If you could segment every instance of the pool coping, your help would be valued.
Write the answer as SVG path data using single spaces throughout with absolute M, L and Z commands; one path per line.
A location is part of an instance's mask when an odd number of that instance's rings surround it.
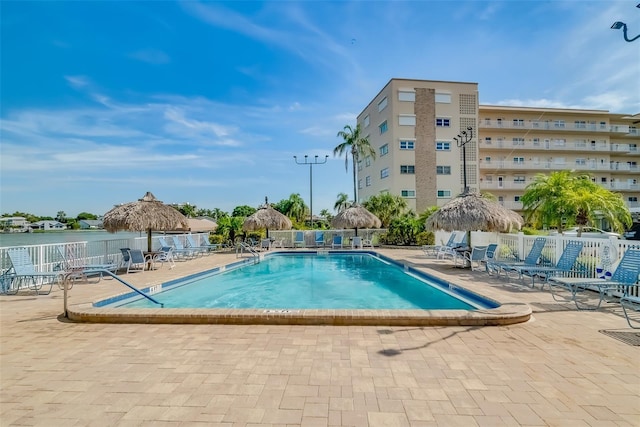
M 353 309 L 349 310 L 329 309 L 297 309 L 277 310 L 271 309 L 151 308 L 95 307 L 96 302 L 68 305 L 66 315 L 71 321 L 94 323 L 188 324 L 226 324 L 249 325 L 253 324 L 274 325 L 337 325 L 386 326 L 496 326 L 522 323 L 531 319 L 532 308 L 527 304 L 515 302 L 496 302 L 499 307 L 468 310 L 424 310 L 420 309 L 400 310 L 387 310 Z M 380 257 L 401 267 L 425 274 L 411 266 L 380 254 L 374 251 L 358 251 Z M 459 284 L 445 281 L 453 288 L 491 300 L 490 298 L 479 295 Z M 338 253 L 352 253 L 355 251 L 343 251 L 337 250 L 327 252 Z M 437 274 L 428 273 L 441 280 Z M 241 264 L 249 261 L 234 263 Z M 310 253 L 317 251 L 304 251 Z M 203 272 L 194 276 L 207 273 Z

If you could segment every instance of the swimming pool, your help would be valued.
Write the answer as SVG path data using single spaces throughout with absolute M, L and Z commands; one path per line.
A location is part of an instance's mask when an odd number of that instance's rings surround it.
M 162 292 L 154 294 L 154 298 L 162 302 L 165 308 L 252 308 L 275 309 L 423 309 L 436 310 L 455 309 L 468 310 L 490 306 L 487 302 L 449 289 L 434 278 L 408 271 L 368 253 L 347 253 L 326 255 L 281 253 L 266 257 L 262 262 L 223 272 L 216 272 L 166 287 Z M 131 302 L 124 302 L 119 306 L 146 308 L 151 308 L 156 305 L 141 297 Z
M 421 261 L 416 264 L 410 260 L 415 257 L 403 251 L 386 250 L 384 254 L 377 251 L 356 251 L 298 250 L 261 254 L 261 260 L 285 253 L 324 257 L 328 252 L 332 255 L 343 253 L 359 253 L 372 255 L 385 263 L 391 264 L 404 271 L 407 277 L 414 275 L 433 280 L 445 291 L 458 294 L 478 307 L 474 309 L 315 309 L 289 308 L 278 309 L 264 308 L 157 308 L 140 308 L 121 305 L 132 295 L 120 293 L 94 301 L 79 299 L 65 307 L 65 316 L 72 321 L 100 323 L 206 324 L 250 325 L 254 324 L 295 325 L 424 326 L 474 326 L 507 325 L 525 322 L 532 317 L 530 305 L 508 301 L 499 303 L 476 293 L 483 288 L 474 284 L 475 292 L 469 290 L 463 285 L 474 278 L 464 274 L 444 274 L 436 269 L 431 269 Z M 230 254 L 194 262 L 201 267 L 189 268 L 192 263 L 185 263 L 186 270 L 181 279 L 162 282 L 148 282 L 147 286 L 137 286 L 144 292 L 160 299 L 164 299 L 161 292 L 210 275 L 234 269 L 244 265 L 253 264 L 255 260 L 250 258 L 238 259 Z

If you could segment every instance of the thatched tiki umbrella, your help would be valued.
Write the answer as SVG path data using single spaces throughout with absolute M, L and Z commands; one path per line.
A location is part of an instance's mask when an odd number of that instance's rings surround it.
M 128 203 L 115 207 L 105 214 L 103 220 L 103 225 L 106 230 L 110 232 L 114 232 L 123 230 L 132 231 L 147 231 L 148 252 L 152 250 L 152 230 L 174 230 L 178 228 L 188 229 L 188 222 L 186 217 L 176 209 L 157 200 L 152 193 L 147 192 L 144 197 L 135 202 Z
M 332 219 L 331 223 L 332 227 L 339 228 L 354 228 L 356 236 L 358 228 L 378 228 L 382 225 L 380 219 L 361 205 L 354 203 L 352 206 L 339 213 Z
M 265 204 L 259 207 L 259 209 L 253 214 L 246 218 L 243 224 L 243 231 L 254 231 L 262 229 L 266 229 L 267 237 L 269 237 L 269 229 L 276 230 L 287 230 L 292 228 L 292 222 L 287 216 L 272 208 L 268 201 L 267 197 L 265 197 Z
M 505 232 L 522 228 L 523 220 L 521 216 L 515 212 L 505 208 L 501 204 L 481 196 L 479 193 L 465 193 L 453 199 L 434 212 L 426 221 L 426 228 L 432 230 L 442 229 L 446 231 L 463 230 L 469 233 L 473 230 Z M 471 245 L 469 237 L 466 244 Z

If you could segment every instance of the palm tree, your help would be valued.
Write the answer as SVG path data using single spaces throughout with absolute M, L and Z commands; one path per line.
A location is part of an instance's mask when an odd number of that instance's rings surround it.
M 329 210 L 327 209 L 322 209 L 319 214 L 327 223 L 331 223 L 330 222 L 333 217 L 333 216 Z
M 534 182 L 528 185 L 524 194 L 521 199 L 525 212 L 525 217 L 536 227 L 545 226 L 557 226 L 560 233 L 563 229 L 565 221 L 568 226 L 576 224 L 579 228 L 579 236 L 583 226 L 591 224 L 595 226 L 595 221 L 599 218 L 605 219 L 614 231 L 622 231 L 633 223 L 629 210 L 621 196 L 606 189 L 593 182 L 589 175 L 576 175 L 569 171 L 559 171 L 549 175 L 539 174 L 535 177 Z
M 371 156 L 374 160 L 377 154 L 371 146 L 367 137 L 362 137 L 359 123 L 355 128 L 353 128 L 347 124 L 342 131 L 338 132 L 337 136 L 343 138 L 344 141 L 335 147 L 333 152 L 334 156 L 340 156 L 345 153 L 345 168 L 348 172 L 349 154 L 351 154 L 352 159 L 353 175 L 354 197 L 354 203 L 357 203 L 357 164 L 359 159 Z
M 381 220 L 383 228 L 388 228 L 392 220 L 400 217 L 408 211 L 408 206 L 405 199 L 398 195 L 393 195 L 388 192 L 384 192 L 371 197 L 362 205 Z
M 348 199 L 348 195 L 342 192 L 337 195 L 337 199 L 334 205 L 334 210 L 339 213 L 348 208 L 350 204 Z
M 302 197 L 298 193 L 294 193 L 289 196 L 287 210 L 285 214 L 295 219 L 299 222 L 305 218 L 308 209 Z

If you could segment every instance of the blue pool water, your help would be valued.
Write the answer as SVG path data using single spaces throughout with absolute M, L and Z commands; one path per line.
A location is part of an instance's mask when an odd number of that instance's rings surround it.
M 457 298 L 433 279 L 432 286 L 418 276 L 366 253 L 324 255 L 306 254 L 287 255 L 279 254 L 268 256 L 258 264 L 245 266 L 221 273 L 206 276 L 182 285 L 176 285 L 155 294 L 154 298 L 163 303 L 165 308 L 253 308 L 276 309 L 456 309 L 470 310 L 481 306 L 467 298 Z M 158 307 L 145 299 L 119 305 L 126 307 Z

